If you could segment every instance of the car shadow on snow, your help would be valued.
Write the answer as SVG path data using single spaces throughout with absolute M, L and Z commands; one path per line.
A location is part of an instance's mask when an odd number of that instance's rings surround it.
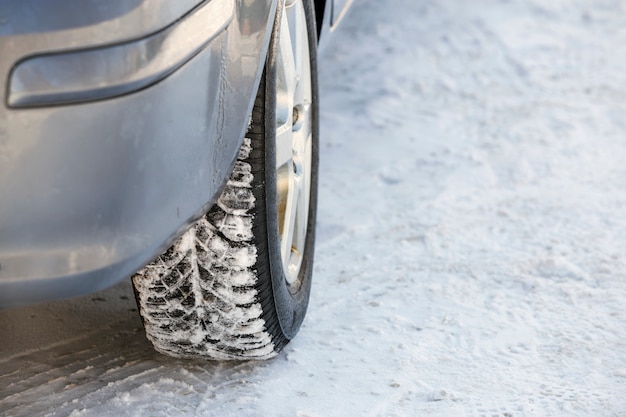
M 89 410 L 96 413 L 101 406 L 111 410 L 119 402 L 135 402 L 135 412 L 144 409 L 147 413 L 159 400 L 157 391 L 182 392 L 186 395 L 168 400 L 172 412 L 178 410 L 177 398 L 194 403 L 193 397 L 197 396 L 197 402 L 206 401 L 212 388 L 239 383 L 243 376 L 255 372 L 259 362 L 215 362 L 182 360 L 167 357 L 156 352 L 145 336 L 130 282 L 123 282 L 111 288 L 79 298 L 0 311 L 0 332 L 3 336 L 0 345 L 0 408 L 14 416 L 67 415 L 74 411 Z M 128 396 L 130 392 L 143 392 L 143 395 Z

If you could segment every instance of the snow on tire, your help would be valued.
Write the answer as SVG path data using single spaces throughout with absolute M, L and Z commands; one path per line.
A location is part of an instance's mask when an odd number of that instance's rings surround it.
M 253 269 L 257 256 L 257 251 L 252 241 L 252 216 L 250 212 L 255 202 L 251 187 L 252 177 L 249 164 L 243 161 L 249 156 L 250 140 L 246 138 L 230 179 L 217 204 L 167 251 L 154 262 L 135 275 L 133 279 L 141 312 L 148 337 L 158 351 L 175 357 L 194 357 L 203 356 L 215 359 L 264 359 L 274 356 L 275 350 L 271 337 L 265 330 L 265 321 L 261 318 L 262 308 L 258 301 L 255 286 L 257 278 Z
M 228 182 L 216 204 L 164 254 L 133 276 L 133 283 L 147 336 L 158 351 L 171 356 L 187 358 L 232 359 L 267 359 L 275 356 L 298 331 L 307 310 L 312 274 L 317 188 L 318 121 L 317 116 L 316 40 L 313 7 L 310 0 L 297 0 L 284 5 L 280 3 L 270 44 L 266 65 L 254 106 L 249 129 Z

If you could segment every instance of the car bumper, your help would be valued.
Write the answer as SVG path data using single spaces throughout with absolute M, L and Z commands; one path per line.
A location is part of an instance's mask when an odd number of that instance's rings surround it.
M 0 76 L 4 77 L 0 92 L 6 99 L 0 112 L 0 305 L 4 307 L 78 295 L 100 289 L 130 275 L 159 253 L 195 218 L 213 202 L 229 172 L 245 130 L 269 35 L 275 2 L 269 0 L 261 10 L 234 9 L 234 0 L 213 0 L 202 4 L 182 18 L 155 31 L 150 27 L 141 28 L 148 33 L 110 32 L 97 27 L 111 21 L 68 30 L 10 35 L 0 33 Z M 39 59 L 61 59 L 83 53 L 100 54 L 115 48 L 130 48 L 167 31 L 182 31 L 203 8 L 217 5 L 230 8 L 222 23 L 208 33 L 199 49 L 178 64 L 171 65 L 144 84 L 127 83 L 112 89 L 92 88 L 103 85 L 79 79 L 84 88 L 76 88 L 76 77 L 66 77 L 68 84 L 49 82 L 26 85 L 27 75 L 16 85 L 15 78 L 20 69 Z M 163 26 L 164 18 L 143 19 Z M 48 72 L 54 66 L 48 61 L 41 68 Z M 157 0 L 138 2 L 160 4 Z

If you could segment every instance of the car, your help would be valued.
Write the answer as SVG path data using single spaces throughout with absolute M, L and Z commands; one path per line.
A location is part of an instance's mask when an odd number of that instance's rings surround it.
M 341 0 L 6 0 L 0 6 L 0 93 L 4 99 L 0 111 L 0 307 L 5 308 L 86 294 L 131 277 L 147 336 L 158 351 L 175 357 L 219 359 L 265 359 L 273 357 L 296 335 L 306 312 L 310 293 L 316 218 L 318 141 L 317 42 L 337 24 L 350 2 Z

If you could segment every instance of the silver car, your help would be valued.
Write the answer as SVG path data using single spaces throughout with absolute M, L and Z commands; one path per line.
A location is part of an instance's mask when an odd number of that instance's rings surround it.
M 0 1 L 0 95 L 4 98 L 0 111 L 0 308 L 91 293 L 131 276 L 148 338 L 159 352 L 179 357 L 205 357 L 215 359 L 264 359 L 276 355 L 297 332 L 307 309 L 311 279 L 315 226 L 318 141 L 316 47 L 319 34 L 331 29 L 347 6 L 348 0 L 6 0 Z

